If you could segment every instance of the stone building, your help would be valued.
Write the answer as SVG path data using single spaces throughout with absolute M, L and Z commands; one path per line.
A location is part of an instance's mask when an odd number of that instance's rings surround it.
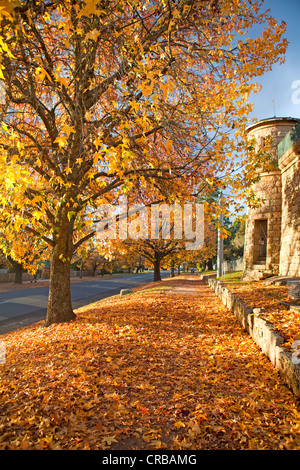
M 300 119 L 283 117 L 275 117 L 262 120 L 255 124 L 248 127 L 248 136 L 255 138 L 258 146 L 263 146 L 267 135 L 272 137 L 272 155 L 276 162 L 274 169 L 268 172 L 261 172 L 259 181 L 255 183 L 253 188 L 258 197 L 265 199 L 261 207 L 253 208 L 248 207 L 248 217 L 246 229 L 244 255 L 244 278 L 260 279 L 274 275 L 287 276 L 300 276 Z

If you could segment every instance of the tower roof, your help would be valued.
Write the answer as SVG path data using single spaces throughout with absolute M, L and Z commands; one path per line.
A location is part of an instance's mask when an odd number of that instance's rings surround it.
M 300 120 L 300 118 L 290 117 L 280 117 L 275 116 L 271 117 L 262 119 L 255 123 L 250 125 L 245 129 L 248 131 L 249 131 L 253 129 L 269 122 L 272 123 L 276 122 L 289 121 L 293 121 L 297 124 Z

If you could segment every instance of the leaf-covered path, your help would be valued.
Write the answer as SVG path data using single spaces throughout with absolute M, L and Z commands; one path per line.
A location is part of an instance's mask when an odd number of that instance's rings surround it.
M 78 310 L 76 320 L 71 323 L 42 328 L 39 324 L 1 336 L 6 346 L 6 365 L 0 365 L 1 377 L 0 410 L 0 449 L 156 449 L 300 449 L 299 404 L 271 364 L 240 326 L 233 314 L 227 310 L 207 285 L 196 276 L 190 277 L 170 279 L 141 288 L 135 293 L 122 297 L 117 296 Z

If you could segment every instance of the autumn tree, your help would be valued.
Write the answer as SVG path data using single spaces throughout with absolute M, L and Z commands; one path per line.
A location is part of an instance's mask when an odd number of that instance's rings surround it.
M 243 132 L 251 106 L 247 101 L 247 95 L 258 88 L 253 79 L 271 68 L 273 63 L 282 61 L 287 42 L 283 38 L 284 24 L 278 25 L 269 12 L 261 13 L 259 1 L 225 0 L 178 0 L 170 1 L 148 0 L 141 2 L 134 0 L 88 0 L 76 2 L 70 0 L 5 2 L 9 7 L 0 10 L 1 78 L 5 84 L 6 100 L 1 109 L 2 122 L 0 155 L 1 187 L 0 203 L 4 237 L 12 244 L 23 244 L 30 251 L 24 232 L 48 244 L 51 261 L 51 273 L 46 325 L 56 322 L 68 321 L 74 318 L 70 292 L 70 264 L 75 251 L 95 234 L 93 211 L 101 204 L 115 201 L 138 181 L 142 191 L 151 193 L 153 187 L 165 194 L 181 195 L 197 190 L 198 182 L 208 180 L 217 184 L 221 180 L 240 188 L 251 179 L 251 163 L 243 155 Z M 247 33 L 254 24 L 265 24 L 260 36 L 251 38 Z M 245 163 L 247 177 L 236 170 Z M 233 157 L 238 150 L 243 161 L 236 161 Z
M 84 256 L 83 256 L 75 262 L 75 267 L 80 268 L 81 274 L 83 269 L 85 269 L 92 273 L 93 278 L 95 275 L 97 270 L 101 269 L 102 274 L 103 270 L 108 267 L 109 263 L 110 263 L 108 259 L 106 259 L 103 255 L 98 252 L 96 246 L 92 246 L 85 254 Z
M 179 242 L 175 240 L 156 240 L 147 239 L 143 240 L 127 241 L 123 242 L 123 247 L 126 254 L 127 250 L 136 254 L 136 253 L 146 258 L 153 267 L 154 273 L 153 282 L 161 281 L 161 276 L 160 272 L 161 268 L 161 264 L 166 258 L 176 251 Z
M 225 218 L 224 222 L 228 232 L 228 236 L 224 240 L 224 259 L 228 260 L 240 258 L 243 256 L 245 236 L 245 221 L 241 219 L 234 220 L 228 219 L 230 218 Z
M 191 250 L 199 250 L 204 242 L 204 217 L 203 204 L 187 203 L 179 203 L 176 198 L 165 197 L 164 204 L 151 204 L 151 198 L 146 194 L 141 194 L 137 191 L 132 190 L 130 198 L 126 198 L 126 204 L 111 208 L 110 217 L 103 220 L 103 242 L 99 244 L 99 249 L 107 249 L 107 247 L 115 253 L 119 252 L 128 258 L 136 259 L 137 255 L 146 259 L 154 269 L 154 281 L 161 281 L 160 271 L 162 264 L 167 262 L 178 253 L 187 258 Z M 113 223 L 114 216 L 119 225 Z M 138 200 L 138 204 L 130 204 Z
M 217 231 L 215 226 L 212 221 L 206 220 L 205 226 L 205 230 L 204 245 L 198 253 L 197 258 L 196 256 L 197 261 L 197 265 L 203 269 L 212 269 L 212 265 L 214 260 L 216 260 L 217 248 Z
M 12 269 L 15 275 L 14 276 L 14 283 L 17 284 L 21 284 L 22 282 L 23 267 L 22 264 L 16 261 L 11 257 L 10 256 L 6 257 L 2 251 L 0 251 L 0 265 L 1 269 L 3 267 L 7 268 L 8 267 Z

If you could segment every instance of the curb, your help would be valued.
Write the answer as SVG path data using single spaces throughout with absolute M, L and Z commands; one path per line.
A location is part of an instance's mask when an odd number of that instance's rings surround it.
M 223 284 L 222 281 L 204 275 L 200 275 L 201 279 L 207 283 L 227 308 L 235 314 L 238 320 L 243 327 L 249 334 L 257 345 L 261 348 L 262 352 L 267 356 L 278 371 L 286 383 L 296 396 L 300 398 L 300 364 L 294 363 L 292 354 L 287 349 L 282 346 L 284 339 L 281 335 L 275 332 L 273 324 L 260 317 L 260 313 L 262 313 L 262 309 L 258 309 L 247 308 L 244 303 Z

